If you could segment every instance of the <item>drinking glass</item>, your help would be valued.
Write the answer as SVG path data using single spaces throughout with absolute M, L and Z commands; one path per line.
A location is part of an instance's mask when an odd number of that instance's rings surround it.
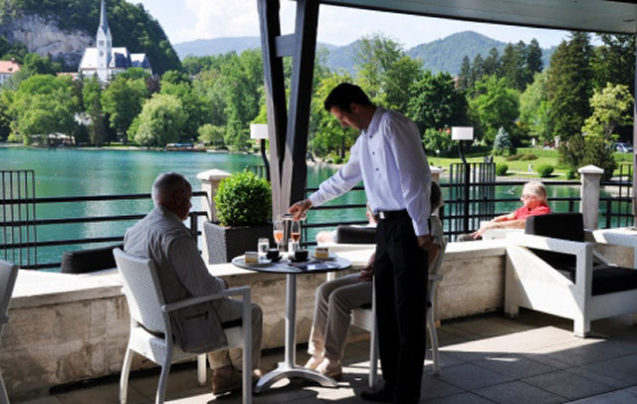
M 266 256 L 270 246 L 268 238 L 259 238 L 258 241 L 258 252 L 259 256 L 264 257 Z
M 273 233 L 274 239 L 277 245 L 277 247 L 280 251 L 281 245 L 282 240 L 283 242 L 284 230 L 284 224 L 283 219 L 281 215 L 277 215 L 276 219 L 274 220 L 273 227 Z
M 296 220 L 295 220 L 291 222 L 290 236 L 292 240 L 297 243 L 300 243 L 301 233 L 301 228 L 300 221 Z

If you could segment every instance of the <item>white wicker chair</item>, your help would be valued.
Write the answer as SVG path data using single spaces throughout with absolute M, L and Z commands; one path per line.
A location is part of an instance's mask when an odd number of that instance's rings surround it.
M 8 321 L 8 317 L 7 313 L 9 304 L 14 287 L 18 272 L 18 267 L 7 261 L 0 260 L 0 336 L 3 327 Z M 8 404 L 9 402 L 7 392 L 0 372 L 0 404 Z
M 183 352 L 173 341 L 172 332 L 168 313 L 187 307 L 231 296 L 242 296 L 242 327 L 234 327 L 225 330 L 228 342 L 227 348 L 241 346 L 243 350 L 243 403 L 252 403 L 252 391 L 251 376 L 252 372 L 251 353 L 252 345 L 250 287 L 231 288 L 219 293 L 189 299 L 169 304 L 165 304 L 154 263 L 149 259 L 132 256 L 117 248 L 113 250 L 118 269 L 122 278 L 123 288 L 129 308 L 131 320 L 130 335 L 122 369 L 120 383 L 120 403 L 126 403 L 128 380 L 133 352 L 138 353 L 162 366 L 155 403 L 163 403 L 171 363 L 186 358 L 195 356 L 195 354 Z
M 361 308 L 353 310 L 351 323 L 356 326 L 370 332 L 370 368 L 368 384 L 370 388 L 374 388 L 377 380 L 378 360 L 378 344 L 376 324 L 375 291 L 375 286 L 372 293 L 372 308 Z M 440 274 L 443 260 L 440 259 L 435 267 L 429 269 L 428 288 L 427 294 L 428 300 L 428 306 L 426 314 L 427 323 L 431 344 L 433 367 L 433 374 L 437 375 L 440 369 L 437 332 L 435 322 L 435 305 L 437 288 L 439 283 L 444 277 Z M 445 242 L 439 254 L 444 254 L 447 242 Z

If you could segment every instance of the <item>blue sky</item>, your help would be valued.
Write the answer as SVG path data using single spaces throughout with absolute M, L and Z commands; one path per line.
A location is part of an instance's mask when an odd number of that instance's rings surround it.
M 321 6 L 319 20 L 318 37 L 319 41 L 337 45 L 344 45 L 352 42 L 364 35 L 380 32 L 384 33 L 403 44 L 406 48 L 443 38 L 456 32 L 471 30 L 504 42 L 516 42 L 521 40 L 527 43 L 535 37 L 543 48 L 557 45 L 569 35 L 566 31 L 527 28 L 478 23 L 359 10 L 330 6 Z M 173 44 L 198 39 L 245 36 L 259 36 L 259 28 L 255 0 L 183 0 L 179 2 L 172 0 L 127 0 L 133 3 L 141 3 L 161 24 Z M 295 1 L 281 0 L 281 12 L 282 28 L 285 34 L 291 32 L 294 20 Z

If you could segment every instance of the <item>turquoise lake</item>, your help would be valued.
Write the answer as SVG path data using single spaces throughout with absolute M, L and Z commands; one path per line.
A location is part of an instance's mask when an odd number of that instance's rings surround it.
M 197 173 L 214 168 L 230 172 L 242 171 L 249 166 L 261 165 L 262 161 L 259 155 L 220 153 L 73 149 L 0 148 L 0 170 L 34 169 L 37 197 L 148 193 L 156 176 L 161 172 L 176 171 L 186 176 L 196 190 L 200 189 L 200 183 L 196 178 Z M 37 219 L 130 214 L 145 214 L 152 206 L 151 200 L 125 200 L 117 201 L 41 204 L 36 209 Z M 38 241 L 96 237 L 121 236 L 133 222 L 105 222 L 39 226 L 37 231 Z M 336 222 L 365 220 L 364 209 L 335 209 L 337 210 L 311 211 L 308 222 Z M 38 249 L 38 263 L 59 262 L 63 251 L 94 247 L 98 244 L 58 247 L 44 247 Z M 323 180 L 333 174 L 334 168 L 310 166 L 308 170 L 308 187 L 315 187 Z M 337 204 L 365 204 L 364 192 L 353 191 L 330 203 Z M 578 187 L 554 186 L 547 189 L 550 197 L 578 196 Z M 521 186 L 497 186 L 496 198 L 515 198 L 520 196 Z M 520 206 L 519 202 L 498 203 L 497 212 L 508 211 Z M 568 206 L 566 202 L 555 202 L 550 204 L 554 210 L 565 211 Z M 196 210 L 203 209 L 203 198 L 194 198 L 193 205 Z M 308 235 L 313 238 L 315 231 Z

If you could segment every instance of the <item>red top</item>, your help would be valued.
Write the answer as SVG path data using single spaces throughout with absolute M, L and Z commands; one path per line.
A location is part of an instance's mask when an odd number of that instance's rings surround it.
M 512 220 L 521 220 L 525 219 L 530 216 L 534 216 L 547 214 L 551 213 L 551 208 L 545 203 L 533 209 L 530 209 L 524 206 L 514 211 L 513 218 Z

